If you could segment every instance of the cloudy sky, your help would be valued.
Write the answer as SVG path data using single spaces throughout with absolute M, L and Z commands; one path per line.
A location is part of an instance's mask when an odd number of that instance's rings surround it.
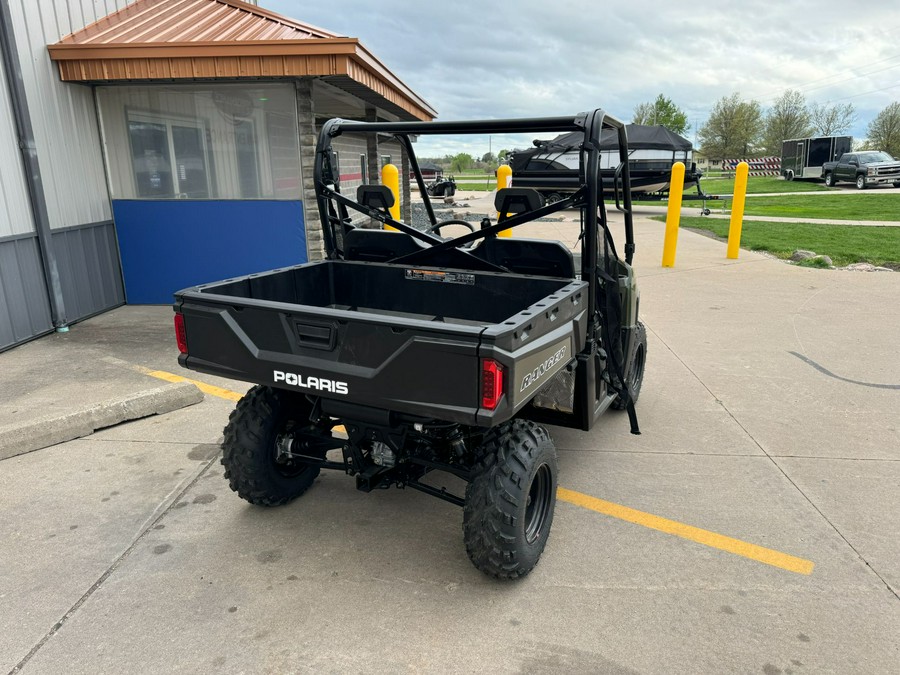
M 885 106 L 900 99 L 900 4 L 893 0 L 876 0 L 859 5 L 831 0 L 770 0 L 663 2 L 632 0 L 616 3 L 582 0 L 454 0 L 419 2 L 412 0 L 259 0 L 261 6 L 360 40 L 389 68 L 435 108 L 444 120 L 573 114 L 597 106 L 628 122 L 636 105 L 663 93 L 688 113 L 691 126 L 701 126 L 718 98 L 735 92 L 766 107 L 787 88 L 800 89 L 811 103 L 853 103 L 859 115 L 851 135 L 863 139 L 869 121 Z M 489 150 L 483 138 L 465 148 L 461 141 L 419 148 L 422 155 L 450 153 L 464 149 L 479 155 Z M 512 139 L 492 138 L 495 153 Z M 695 141 L 693 128 L 687 135 Z

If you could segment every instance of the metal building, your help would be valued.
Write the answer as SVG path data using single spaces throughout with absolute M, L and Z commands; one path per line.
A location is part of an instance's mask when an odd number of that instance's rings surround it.
M 0 79 L 0 350 L 123 303 L 168 303 L 174 290 L 197 283 L 321 258 L 322 246 L 312 189 L 311 166 L 319 124 L 332 116 L 365 120 L 431 120 L 437 113 L 359 42 L 237 0 L 0 0 L 1 75 Z M 401 176 L 409 176 L 399 143 L 354 141 L 351 137 L 338 146 L 343 188 L 378 181 L 382 164 L 389 161 L 401 167 Z M 403 206 L 409 209 L 408 177 Z

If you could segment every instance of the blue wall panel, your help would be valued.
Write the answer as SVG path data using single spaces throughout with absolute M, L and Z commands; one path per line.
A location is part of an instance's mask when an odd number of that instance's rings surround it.
M 113 200 L 113 210 L 121 257 L 127 303 L 133 304 L 164 304 L 172 302 L 174 292 L 190 286 L 307 262 L 306 240 L 301 201 L 195 201 L 183 200 L 159 201 Z

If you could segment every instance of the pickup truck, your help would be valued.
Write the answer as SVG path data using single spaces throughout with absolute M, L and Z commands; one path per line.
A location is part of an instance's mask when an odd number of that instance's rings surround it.
M 175 297 L 175 325 L 181 367 L 257 384 L 237 404 L 224 431 L 222 464 L 232 489 L 250 503 L 276 507 L 304 494 L 322 469 L 334 469 L 355 477 L 357 488 L 366 492 L 393 486 L 411 488 L 463 507 L 463 536 L 469 558 L 478 569 L 501 580 L 524 576 L 535 566 L 545 546 L 553 518 L 557 485 L 557 456 L 546 423 L 588 431 L 608 408 L 627 410 L 632 433 L 639 433 L 634 405 L 642 385 L 647 346 L 646 331 L 638 319 L 638 293 L 631 264 L 634 251 L 625 125 L 599 110 L 570 117 L 454 122 L 356 122 L 333 119 L 322 126 L 313 175 L 326 259 L 181 290 Z M 431 134 L 545 133 L 583 130 L 581 186 L 566 198 L 548 205 L 534 189 L 506 188 L 496 192 L 497 222 L 437 221 L 419 169 L 411 138 Z M 342 135 L 394 137 L 404 146 L 431 224 L 425 229 L 392 218 L 393 193 L 384 185 L 360 185 L 353 194 L 342 193 L 332 141 Z M 599 138 L 604 127 L 617 133 L 624 195 L 624 260 L 617 253 L 599 186 Z M 570 250 L 558 242 L 497 236 L 501 232 L 572 207 L 581 211 L 583 252 L 577 266 Z M 423 478 L 439 470 L 466 484 L 464 497 Z M 362 228 L 351 212 L 396 230 Z M 454 239 L 440 235 L 452 223 L 470 230 Z
M 822 167 L 822 177 L 827 187 L 831 187 L 842 181 L 855 183 L 857 188 L 861 190 L 873 185 L 891 184 L 895 187 L 900 187 L 900 161 L 894 159 L 890 154 L 880 151 L 861 151 L 845 153 L 836 161 L 825 162 Z

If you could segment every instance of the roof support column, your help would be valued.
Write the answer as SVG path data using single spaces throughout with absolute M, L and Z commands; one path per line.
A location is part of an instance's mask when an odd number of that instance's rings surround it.
M 379 152 L 378 137 L 377 133 L 366 135 L 367 153 L 367 168 L 368 178 L 367 182 L 370 184 L 381 184 L 381 168 Z M 377 109 L 366 107 L 365 122 L 377 122 Z M 379 229 L 383 226 L 378 220 L 370 219 L 363 227 L 375 229 Z
M 408 224 L 412 224 L 411 209 L 410 165 L 409 158 L 405 147 L 401 143 L 401 163 L 400 170 L 401 192 L 401 220 Z
M 368 182 L 371 184 L 379 184 L 381 176 L 381 169 L 379 153 L 378 138 L 377 134 L 366 135 L 367 148 Z M 366 108 L 365 122 L 377 122 L 377 111 L 373 108 Z
M 325 250 L 321 222 L 319 217 L 314 179 L 315 154 L 318 136 L 315 126 L 315 113 L 313 99 L 313 78 L 296 79 L 295 84 L 302 184 L 301 195 L 303 206 L 308 261 L 321 260 L 325 258 Z

